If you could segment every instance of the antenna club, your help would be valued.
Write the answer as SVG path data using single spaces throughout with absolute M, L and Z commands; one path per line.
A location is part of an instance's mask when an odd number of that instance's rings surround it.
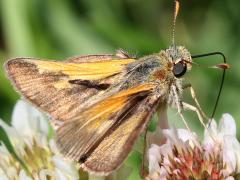
M 179 12 L 180 6 L 180 4 L 178 0 L 173 1 L 175 2 L 174 17 L 173 21 L 173 25 L 172 40 L 172 44 L 175 45 L 175 30 L 176 20 Z

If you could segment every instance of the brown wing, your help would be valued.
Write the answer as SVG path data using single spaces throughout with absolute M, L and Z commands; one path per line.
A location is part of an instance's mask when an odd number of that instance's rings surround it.
M 98 103 L 82 113 L 71 121 L 66 121 L 57 131 L 57 143 L 61 152 L 70 158 L 83 164 L 82 167 L 90 171 L 100 174 L 107 174 L 119 167 L 130 151 L 138 136 L 149 120 L 155 108 L 158 103 L 158 99 L 153 92 L 156 87 L 156 84 L 144 84 L 120 92 Z
M 111 88 L 112 85 L 120 82 L 123 76 L 123 72 L 126 65 L 136 60 L 133 59 L 119 59 L 109 60 L 111 56 L 103 56 L 100 62 L 97 56 L 90 58 L 89 62 L 85 61 L 84 58 L 77 57 L 73 58 L 68 62 L 63 62 L 45 61 L 37 59 L 27 58 L 20 58 L 9 60 L 5 65 L 7 73 L 16 88 L 24 97 L 44 111 L 50 114 L 54 119 L 63 120 L 71 119 L 76 113 L 81 111 L 82 109 L 95 103 L 99 100 L 99 97 L 104 98 L 104 93 L 106 89 Z M 80 61 L 76 61 L 77 58 L 82 60 Z M 103 57 L 107 58 L 105 61 Z

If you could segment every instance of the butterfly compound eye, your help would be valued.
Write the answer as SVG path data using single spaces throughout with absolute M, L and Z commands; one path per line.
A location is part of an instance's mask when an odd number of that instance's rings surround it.
M 174 65 L 173 69 L 173 73 L 175 77 L 179 77 L 183 76 L 186 72 L 187 71 L 187 67 L 186 63 L 184 63 L 181 61 L 175 64 Z

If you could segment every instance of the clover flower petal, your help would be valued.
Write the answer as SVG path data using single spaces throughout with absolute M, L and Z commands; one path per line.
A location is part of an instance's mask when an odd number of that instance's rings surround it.
M 167 139 L 166 143 L 160 146 L 153 144 L 148 151 L 149 163 L 149 174 L 146 179 L 196 179 L 234 179 L 240 172 L 240 144 L 236 137 L 236 125 L 234 120 L 230 114 L 224 114 L 218 126 L 214 119 L 212 121 L 208 129 L 205 130 L 204 135 L 204 140 L 201 142 L 196 134 L 183 129 L 169 129 L 163 130 L 163 133 Z
M 56 147 L 54 139 L 48 138 L 49 130 L 49 126 L 48 122 L 43 114 L 27 103 L 23 101 L 18 101 L 14 109 L 13 113 L 12 122 L 12 126 L 7 125 L 4 121 L 0 120 L 0 126 L 4 129 L 8 136 L 12 144 L 17 155 L 26 166 L 27 168 L 26 170 L 21 164 L 7 149 L 4 144 L 0 144 L 0 174 L 9 179 L 49 179 L 50 176 L 54 179 L 78 179 L 79 175 L 78 171 L 79 169 L 74 163 L 67 160 L 61 156 Z

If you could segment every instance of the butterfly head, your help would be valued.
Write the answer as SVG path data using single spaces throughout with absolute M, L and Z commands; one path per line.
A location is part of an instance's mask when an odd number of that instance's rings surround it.
M 166 51 L 167 55 L 168 55 L 170 60 L 173 64 L 173 69 L 172 69 L 174 76 L 178 78 L 183 76 L 186 72 L 186 71 L 191 69 L 192 64 L 192 60 L 191 55 L 188 50 L 185 47 L 181 46 L 177 46 L 173 45 L 175 46 L 170 46 Z

